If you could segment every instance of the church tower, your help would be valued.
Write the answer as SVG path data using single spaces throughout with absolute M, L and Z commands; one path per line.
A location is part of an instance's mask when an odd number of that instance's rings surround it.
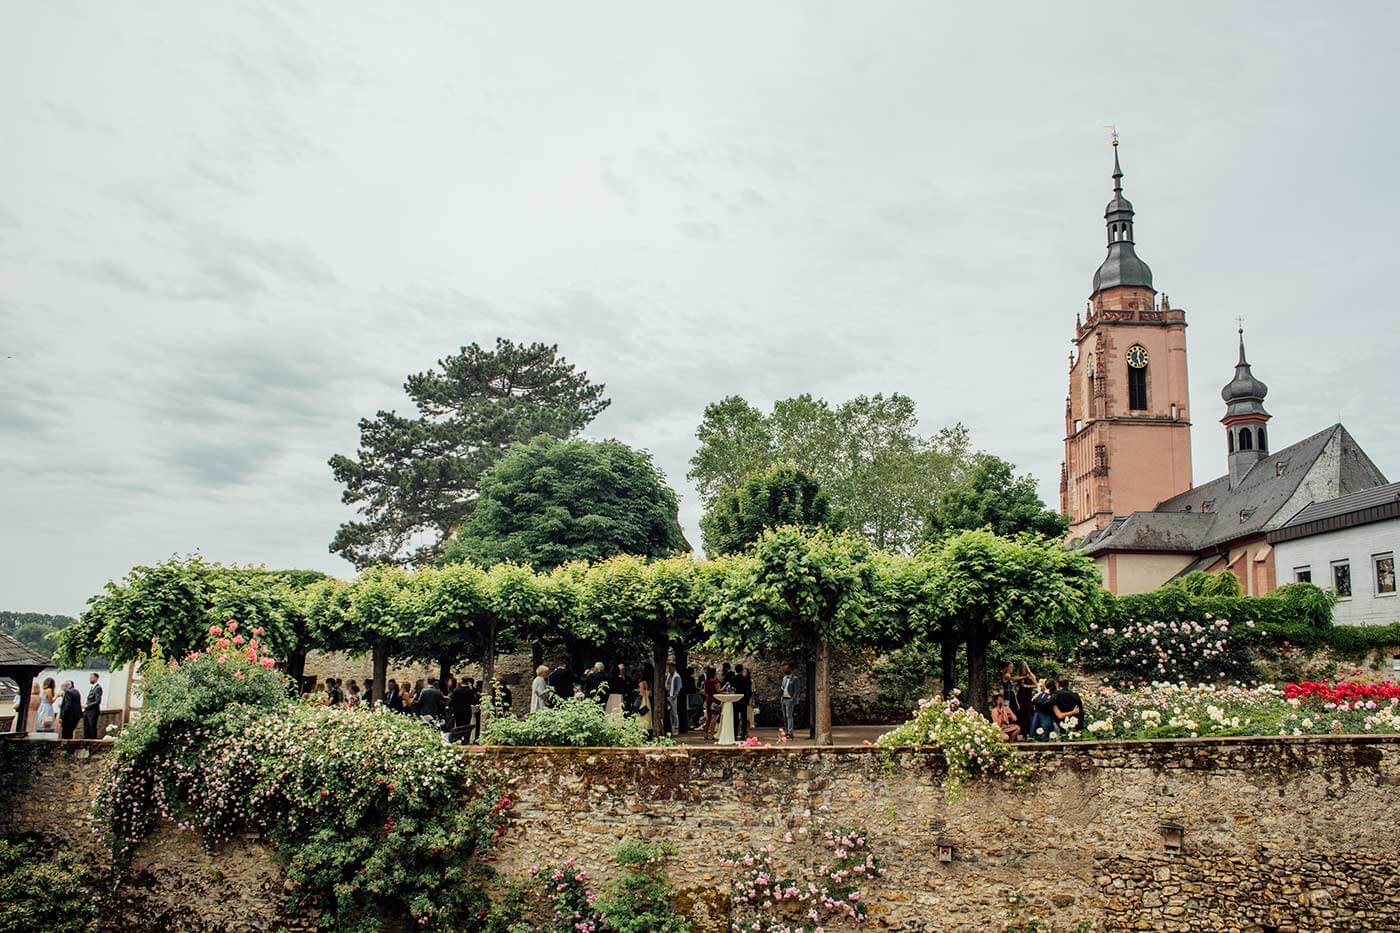
M 1061 511 L 1070 518 L 1070 537 L 1079 537 L 1107 526 L 1114 517 L 1153 509 L 1160 502 L 1192 487 L 1189 405 L 1184 310 L 1171 308 L 1165 294 L 1158 301 L 1149 266 L 1135 253 L 1133 205 L 1124 197 L 1116 134 L 1114 138 L 1113 198 L 1106 207 L 1107 256 L 1095 274 L 1085 317 L 1076 321 L 1065 415 L 1065 452 L 1061 480 Z
M 1253 375 L 1246 357 L 1242 324 L 1239 330 L 1239 356 L 1233 379 L 1222 390 L 1222 399 L 1227 403 L 1226 414 L 1221 420 L 1226 429 L 1230 488 L 1236 488 L 1255 464 L 1269 455 L 1266 424 L 1271 417 L 1262 404 L 1267 394 L 1267 386 Z

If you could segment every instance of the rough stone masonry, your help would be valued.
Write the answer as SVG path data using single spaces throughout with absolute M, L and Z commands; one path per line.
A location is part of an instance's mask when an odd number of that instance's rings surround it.
M 865 889 L 871 928 L 910 931 L 1065 930 L 1335 931 L 1400 929 L 1400 844 L 1400 737 L 1308 737 L 1093 743 L 1025 749 L 1035 772 L 1029 782 L 977 781 L 953 804 L 944 798 L 942 758 L 935 750 L 909 750 L 890 755 L 873 748 L 479 749 L 465 752 L 507 781 L 517 802 L 498 866 L 506 874 L 569 857 L 605 878 L 617 843 L 627 837 L 671 840 L 680 852 L 670 871 L 699 930 L 727 929 L 729 872 L 718 861 L 728 851 L 773 842 L 781 858 L 798 855 L 783 837 L 813 809 L 833 824 L 864 829 L 889 874 Z M 211 856 L 182 831 L 168 826 L 148 842 L 134 868 L 138 879 L 114 923 L 128 929 L 244 930 L 276 927 L 281 882 L 270 853 L 255 839 L 238 839 Z M 0 767 L 11 791 L 0 801 L 0 833 L 40 833 L 60 845 L 102 857 L 87 810 L 108 746 L 102 743 L 10 740 L 0 743 Z M 940 860 L 938 842 L 951 847 L 951 860 Z

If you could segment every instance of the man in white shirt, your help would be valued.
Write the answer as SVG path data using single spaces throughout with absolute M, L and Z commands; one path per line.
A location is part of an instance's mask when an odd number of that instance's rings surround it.
M 792 664 L 788 663 L 784 669 L 784 675 L 781 681 L 781 705 L 785 729 L 789 738 L 793 737 L 795 729 L 794 714 L 799 690 L 797 677 Z
M 670 726 L 672 735 L 678 735 L 680 731 L 680 720 L 681 710 L 680 705 L 683 681 L 673 662 L 667 665 L 667 672 L 665 682 L 669 703 Z

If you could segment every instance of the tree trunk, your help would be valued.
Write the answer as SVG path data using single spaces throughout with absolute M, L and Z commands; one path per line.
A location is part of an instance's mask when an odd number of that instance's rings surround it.
M 809 655 L 805 661 L 806 700 L 807 708 L 807 715 L 809 730 L 809 738 L 815 739 L 817 734 L 816 693 L 816 664 L 813 658 Z
M 451 676 L 452 660 L 450 656 L 444 655 L 439 658 L 438 677 L 439 686 L 441 690 L 446 691 L 448 678 Z
M 306 652 L 290 652 L 287 659 L 285 671 L 287 675 L 293 682 L 298 695 L 305 693 L 304 676 L 306 657 Z
M 969 637 L 967 643 L 968 689 L 968 705 L 984 715 L 989 717 L 988 692 L 988 684 L 986 668 L 988 640 L 983 634 L 974 631 Z
M 371 699 L 371 708 L 378 706 L 384 698 L 389 656 L 389 640 L 381 638 L 375 642 L 372 655 L 373 661 L 373 675 Z
M 815 741 L 817 745 L 828 746 L 832 744 L 832 721 L 830 697 L 830 648 L 827 642 L 823 640 L 818 644 L 815 663 L 815 686 L 813 700 L 815 711 Z
M 668 696 L 665 691 L 666 665 L 669 644 L 667 636 L 663 633 L 654 638 L 652 654 L 653 668 L 651 710 L 652 731 L 655 736 L 662 736 L 668 733 L 667 711 L 666 711 Z
M 958 643 L 955 637 L 949 633 L 944 633 L 941 640 L 940 658 L 942 679 L 941 688 L 942 696 L 945 701 L 951 698 L 956 685 L 956 666 Z
M 689 696 L 684 687 L 684 677 L 688 661 L 688 648 L 684 645 L 677 643 L 672 646 L 676 662 L 677 672 L 683 677 L 683 686 L 680 700 L 679 721 L 680 734 L 689 732 Z
M 533 677 L 533 671 L 543 664 L 543 659 L 544 655 L 542 642 L 538 640 L 534 640 L 531 646 L 531 671 Z

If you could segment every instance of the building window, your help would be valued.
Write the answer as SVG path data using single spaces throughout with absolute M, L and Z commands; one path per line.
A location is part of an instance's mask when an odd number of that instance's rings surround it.
M 1228 443 L 1228 452 L 1232 455 L 1235 451 L 1235 443 L 1234 434 L 1232 431 L 1227 433 Z
M 1294 567 L 1294 576 L 1295 582 L 1312 583 L 1312 577 L 1310 565 L 1308 566 Z
M 1240 429 L 1239 436 L 1239 450 L 1246 451 L 1253 449 L 1253 441 L 1251 432 L 1249 428 L 1245 427 Z
M 1396 591 L 1396 583 L 1394 558 L 1392 553 L 1373 555 L 1373 561 L 1375 570 L 1376 590 L 1376 595 L 1393 595 Z
M 1259 450 L 1267 453 L 1268 449 L 1267 439 L 1264 425 L 1261 425 L 1256 429 L 1257 433 L 1257 445 Z
M 1129 408 L 1133 411 L 1144 411 L 1148 408 L 1147 391 L 1147 366 L 1128 368 Z
M 1349 561 L 1334 561 L 1331 566 L 1332 574 L 1333 590 L 1338 599 L 1349 599 L 1352 595 L 1352 585 Z

